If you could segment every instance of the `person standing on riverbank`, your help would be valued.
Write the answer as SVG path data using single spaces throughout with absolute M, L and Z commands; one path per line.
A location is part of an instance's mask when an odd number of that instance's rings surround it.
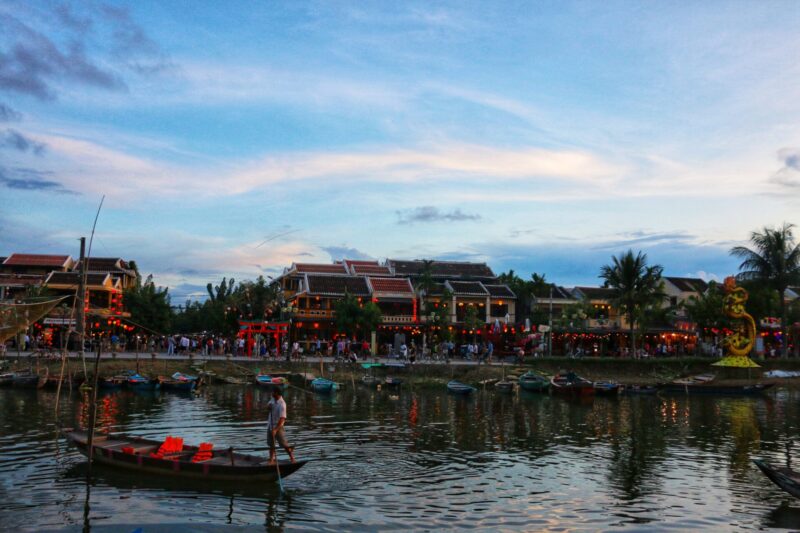
M 270 450 L 269 463 L 274 464 L 277 458 L 276 441 L 286 450 L 289 455 L 291 462 L 295 463 L 294 452 L 294 447 L 290 446 L 285 435 L 284 426 L 287 415 L 287 407 L 285 401 L 279 388 L 274 388 L 272 394 L 272 398 L 267 405 L 268 413 L 268 445 Z

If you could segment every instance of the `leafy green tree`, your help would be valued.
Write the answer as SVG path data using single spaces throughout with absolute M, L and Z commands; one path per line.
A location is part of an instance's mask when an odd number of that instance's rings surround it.
M 478 331 L 485 323 L 484 319 L 479 314 L 478 307 L 475 305 L 468 305 L 465 312 L 464 323 L 465 328 L 473 331 L 473 342 L 475 342 Z
M 761 232 L 752 232 L 750 238 L 752 248 L 737 246 L 730 250 L 730 254 L 741 259 L 740 271 L 736 278 L 743 281 L 757 281 L 776 292 L 778 299 L 782 327 L 787 331 L 787 309 L 784 295 L 788 286 L 800 284 L 800 246 L 795 241 L 792 230 L 795 225 L 784 223 L 780 228 L 765 227 Z M 781 355 L 786 356 L 787 343 L 783 342 L 781 348 Z
M 697 324 L 698 329 L 724 328 L 730 326 L 729 319 L 723 312 L 723 306 L 725 293 L 723 287 L 717 283 L 711 280 L 706 291 L 697 295 L 690 296 L 684 305 L 688 316 L 691 320 Z
M 157 287 L 153 280 L 153 276 L 149 275 L 142 283 L 141 277 L 137 277 L 136 284 L 124 291 L 123 296 L 124 306 L 131 315 L 132 322 L 152 332 L 163 333 L 171 331 L 173 314 L 171 309 L 168 288 Z
M 234 299 L 238 302 L 242 316 L 248 319 L 257 320 L 262 320 L 266 319 L 272 315 L 279 304 L 280 298 L 280 292 L 277 286 L 269 284 L 263 276 L 259 276 L 255 281 L 244 281 L 239 284 L 234 292 Z
M 360 331 L 364 333 L 374 331 L 382 321 L 382 314 L 378 305 L 371 301 L 363 304 L 352 294 L 347 293 L 342 300 L 337 301 L 334 308 L 335 312 L 335 322 L 337 329 L 343 332 L 349 337 Z
M 628 320 L 632 354 L 636 354 L 635 329 L 637 318 L 641 318 L 643 310 L 648 306 L 652 306 L 656 301 L 663 301 L 666 296 L 663 291 L 661 277 L 664 268 L 659 265 L 647 265 L 647 255 L 641 252 L 634 255 L 631 249 L 617 257 L 612 256 L 612 264 L 603 266 L 600 273 L 600 277 L 605 280 L 605 287 L 611 288 L 613 292 L 611 304 L 617 307 L 625 315 Z

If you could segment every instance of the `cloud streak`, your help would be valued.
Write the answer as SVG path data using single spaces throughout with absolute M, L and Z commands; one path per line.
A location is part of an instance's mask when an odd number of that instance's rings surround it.
M 407 225 L 418 223 L 449 222 L 477 221 L 481 219 L 480 214 L 463 212 L 458 208 L 449 212 L 442 211 L 438 208 L 433 206 L 423 206 L 408 210 L 402 210 L 396 211 L 398 224 Z
M 46 149 L 46 144 L 34 140 L 29 138 L 17 131 L 12 129 L 7 129 L 0 138 L 0 146 L 14 149 L 21 152 L 30 152 L 38 156 L 43 155 Z

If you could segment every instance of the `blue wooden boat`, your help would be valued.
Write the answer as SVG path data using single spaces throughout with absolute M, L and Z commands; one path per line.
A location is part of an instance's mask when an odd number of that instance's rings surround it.
M 325 378 L 315 378 L 311 383 L 311 387 L 314 392 L 323 393 L 323 394 L 330 393 L 338 389 L 338 385 L 334 382 Z
M 477 390 L 473 387 L 455 380 L 451 380 L 447 385 L 448 392 L 455 394 L 462 395 L 468 395 Z
M 158 381 L 162 391 L 183 392 L 189 392 L 195 389 L 197 383 L 196 380 L 190 380 L 186 379 L 182 380 L 178 379 L 172 379 L 159 376 Z
M 532 371 L 529 371 L 519 377 L 518 382 L 521 389 L 532 392 L 547 392 L 550 386 L 550 381 L 543 376 Z
M 127 387 L 133 390 L 146 391 L 151 391 L 159 389 L 160 387 L 158 380 L 154 380 L 138 374 L 134 374 L 127 379 Z
M 259 374 L 255 376 L 255 381 L 257 385 L 270 389 L 274 389 L 277 388 L 281 390 L 285 389 L 288 383 L 285 377 L 274 377 L 270 375 L 264 374 Z
M 595 394 L 603 396 L 615 396 L 619 394 L 620 385 L 618 383 L 598 381 L 594 383 Z
M 127 376 L 114 376 L 106 378 L 100 378 L 98 381 L 98 388 L 106 390 L 115 390 L 120 389 L 124 387 L 127 381 Z
M 787 467 L 774 467 L 764 460 L 754 459 L 753 461 L 762 472 L 774 483 L 783 490 L 796 498 L 800 498 L 800 472 L 795 471 Z

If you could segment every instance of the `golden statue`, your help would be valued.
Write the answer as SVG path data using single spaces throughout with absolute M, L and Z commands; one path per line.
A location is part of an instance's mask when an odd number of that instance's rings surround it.
M 731 276 L 725 279 L 724 284 L 725 296 L 723 302 L 723 312 L 733 320 L 732 328 L 734 332 L 723 340 L 723 346 L 729 354 L 713 365 L 715 366 L 746 368 L 755 368 L 759 366 L 749 358 L 755 342 L 756 334 L 756 327 L 753 319 L 744 308 L 749 296 L 744 288 L 736 286 L 735 278 Z

